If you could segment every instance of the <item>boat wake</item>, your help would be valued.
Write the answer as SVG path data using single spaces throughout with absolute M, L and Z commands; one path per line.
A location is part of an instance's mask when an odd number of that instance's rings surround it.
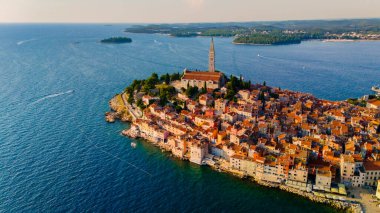
M 162 45 L 163 43 L 156 40 L 154 40 L 154 44 L 155 43 L 159 45 Z
M 173 45 L 169 43 L 168 47 L 169 51 L 175 54 L 177 54 L 177 50 L 173 47 Z
M 35 40 L 37 39 L 28 39 L 30 40 L 25 40 L 19 41 L 15 44 L 20 45 L 27 43 L 28 42 L 30 42 Z
M 287 59 L 273 57 L 269 57 L 258 54 L 257 57 L 265 59 L 273 60 L 282 61 L 290 61 Z
M 45 100 L 48 99 L 64 95 L 73 93 L 75 91 L 73 90 L 69 90 L 65 92 L 56 93 L 44 96 L 45 97 L 40 98 L 33 102 L 31 103 L 34 104 L 35 104 Z
M 257 57 L 263 59 L 263 61 L 267 60 L 276 61 L 280 63 L 285 63 L 292 64 L 294 66 L 301 66 L 301 67 L 304 71 L 307 67 L 311 67 L 310 66 L 309 64 L 305 65 L 301 65 L 295 61 L 296 60 L 282 58 L 272 57 L 265 56 L 258 54 Z
M 264 59 L 276 61 L 278 61 L 290 63 L 297 62 L 297 60 L 284 58 L 273 57 L 265 56 L 258 54 L 257 57 Z

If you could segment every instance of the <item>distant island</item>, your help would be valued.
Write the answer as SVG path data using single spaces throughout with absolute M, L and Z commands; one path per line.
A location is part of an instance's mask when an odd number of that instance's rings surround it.
M 164 24 L 136 25 L 126 29 L 125 32 L 138 33 L 145 33 L 152 34 L 156 33 L 165 34 L 176 37 L 214 36 L 225 37 L 234 37 L 233 43 L 238 44 L 278 45 L 291 44 L 297 44 L 303 41 L 316 39 L 334 41 L 376 40 L 380 40 L 380 19 L 354 19 L 350 20 L 321 20 L 299 21 L 260 22 L 228 23 L 176 24 Z
M 126 43 L 131 43 L 132 41 L 132 39 L 127 37 L 112 37 L 110 38 L 101 40 L 101 43 L 113 43 L 117 44 Z

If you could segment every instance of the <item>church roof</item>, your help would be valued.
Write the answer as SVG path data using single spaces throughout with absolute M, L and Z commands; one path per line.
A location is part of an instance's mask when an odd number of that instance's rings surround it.
M 218 72 L 199 71 L 198 71 L 185 71 L 184 76 L 181 78 L 184 80 L 193 80 L 210 81 L 216 81 L 216 82 L 220 80 L 222 76 L 222 73 Z

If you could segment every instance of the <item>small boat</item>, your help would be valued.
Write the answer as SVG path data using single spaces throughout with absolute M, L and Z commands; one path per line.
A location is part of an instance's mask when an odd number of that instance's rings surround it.
M 380 87 L 378 86 L 374 86 L 370 89 L 373 91 L 379 94 L 380 94 Z
M 131 146 L 132 148 L 136 148 L 137 144 L 135 142 L 131 142 Z

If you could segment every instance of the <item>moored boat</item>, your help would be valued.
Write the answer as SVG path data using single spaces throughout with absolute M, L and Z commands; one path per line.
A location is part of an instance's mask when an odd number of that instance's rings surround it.
M 136 148 L 137 144 L 135 142 L 131 142 L 131 146 L 132 148 Z
M 380 86 L 372 86 L 371 90 L 375 92 L 380 95 Z

